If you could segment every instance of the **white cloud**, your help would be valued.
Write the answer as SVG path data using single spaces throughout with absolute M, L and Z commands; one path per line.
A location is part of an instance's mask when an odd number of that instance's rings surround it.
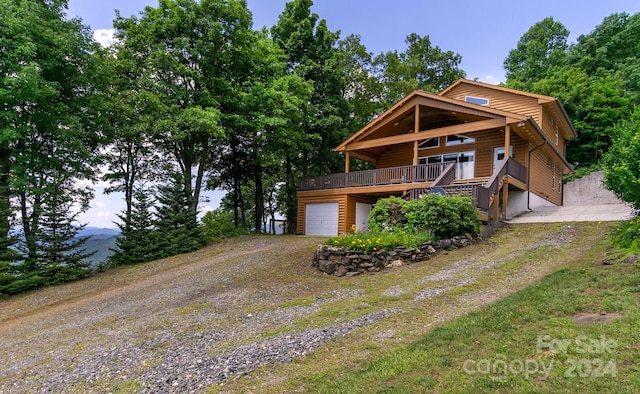
M 486 83 L 494 85 L 497 85 L 502 82 L 497 78 L 491 75 L 488 75 L 480 79 L 480 81 Z
M 114 29 L 98 29 L 93 32 L 93 36 L 94 40 L 98 42 L 103 47 L 107 47 L 111 45 L 114 41 L 114 37 L 115 31 Z
M 102 203 L 104 202 L 98 200 L 94 200 L 94 204 L 93 205 L 97 208 L 103 208 L 105 207 L 105 203 Z
M 111 213 L 106 211 L 99 211 L 96 216 L 99 217 L 110 217 L 111 215 Z

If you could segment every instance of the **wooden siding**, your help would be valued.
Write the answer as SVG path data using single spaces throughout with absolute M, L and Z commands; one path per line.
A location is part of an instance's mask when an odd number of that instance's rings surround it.
M 444 97 L 464 101 L 466 96 L 488 98 L 490 101 L 488 107 L 524 115 L 531 116 L 538 124 L 541 116 L 538 101 L 536 98 L 516 94 L 463 83 L 456 86 L 452 89 L 444 94 Z
M 337 202 L 339 215 L 338 220 L 338 229 L 339 235 L 351 231 L 351 226 L 355 224 L 356 202 L 373 204 L 378 200 L 374 197 L 363 195 L 346 195 L 348 194 L 331 195 L 323 194 L 323 195 L 304 193 L 308 195 L 298 195 L 298 212 L 296 233 L 305 235 L 306 213 L 306 204 Z
M 338 203 L 339 215 L 338 228 L 339 230 L 345 226 L 346 204 L 346 195 L 323 196 L 315 195 L 308 195 L 302 196 L 298 193 L 298 210 L 296 232 L 299 234 L 305 234 L 306 214 L 306 205 L 314 203 L 325 203 L 336 202 Z
M 530 191 L 544 199 L 546 199 L 554 204 L 558 205 L 562 205 L 562 188 L 559 186 L 562 175 L 558 164 L 554 162 L 554 159 L 545 155 L 542 151 L 538 150 L 531 154 L 530 173 L 529 179 L 530 183 Z M 554 167 L 555 165 L 555 183 L 553 179 Z M 530 146 L 530 150 L 535 147 Z
M 424 157 L 469 151 L 475 151 L 475 177 L 486 177 L 491 176 L 493 169 L 493 148 L 504 147 L 504 134 L 500 129 L 466 134 L 476 139 L 476 142 L 445 147 L 446 138 L 441 137 L 439 147 L 418 150 L 419 157 Z M 412 162 L 413 154 L 413 144 L 404 144 L 396 146 L 392 146 L 378 158 L 377 168 L 385 168 L 399 166 L 408 165 Z M 512 131 L 511 136 L 511 145 L 514 146 L 514 158 L 521 163 L 525 163 L 528 144 L 514 133 Z
M 561 125 L 564 123 L 545 108 L 543 108 L 542 114 L 542 121 L 541 128 L 551 143 L 555 145 L 556 139 L 555 135 L 556 131 L 556 124 L 558 127 L 558 143 L 556 146 L 559 152 L 565 152 L 565 136 L 564 131 Z
M 356 203 L 374 204 L 377 200 L 376 198 L 360 195 L 349 195 L 346 200 L 347 212 L 345 219 L 345 228 L 340 230 L 341 233 L 350 232 L 352 228 L 352 226 L 356 224 Z
M 391 167 L 400 166 L 412 165 L 413 155 L 413 143 L 405 143 L 391 146 L 382 154 L 378 158 L 376 165 L 377 168 L 387 168 Z

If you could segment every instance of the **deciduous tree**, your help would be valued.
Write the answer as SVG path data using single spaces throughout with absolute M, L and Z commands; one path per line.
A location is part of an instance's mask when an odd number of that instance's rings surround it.
M 533 83 L 549 76 L 552 71 L 565 64 L 566 52 L 568 48 L 567 40 L 570 32 L 562 23 L 555 21 L 551 16 L 533 25 L 519 40 L 516 48 L 511 50 L 503 64 L 506 74 L 508 85 L 517 89 L 530 90 Z
M 604 162 L 605 176 L 604 181 L 607 188 L 611 190 L 622 200 L 632 205 L 638 213 L 640 210 L 640 106 L 636 106 L 635 110 L 629 120 L 621 122 L 614 128 L 615 136 L 612 144 L 609 150 L 604 157 L 603 164 Z
M 24 273 L 31 268 L 36 269 L 36 262 L 45 263 L 46 256 L 73 256 L 67 241 L 59 241 L 65 237 L 72 237 L 72 230 L 59 239 L 57 233 L 55 242 L 50 239 L 52 227 L 71 225 L 75 216 L 56 216 L 55 210 L 71 206 L 83 208 L 83 198 L 90 196 L 90 191 L 85 190 L 75 181 L 93 178 L 98 162 L 96 152 L 103 140 L 101 113 L 96 98 L 100 82 L 91 53 L 96 49 L 87 29 L 78 19 L 66 19 L 67 1 L 0 0 L 0 96 L 4 106 L 0 115 L 0 240 L 0 255 L 5 255 L 12 241 L 11 227 L 17 224 L 13 221 L 14 213 L 23 234 L 24 261 L 19 269 Z M 31 284 L 44 283 L 51 279 L 44 277 Z M 53 260 L 52 265 L 75 264 L 70 260 L 64 264 Z M 47 253 L 42 254 L 42 245 L 48 245 Z

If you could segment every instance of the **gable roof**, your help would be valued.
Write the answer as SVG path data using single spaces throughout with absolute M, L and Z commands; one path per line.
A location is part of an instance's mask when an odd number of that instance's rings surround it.
M 420 90 L 415 90 L 378 116 L 361 129 L 333 150 L 336 151 L 344 151 L 347 145 L 366 137 L 371 132 L 375 130 L 377 126 L 389 119 L 393 119 L 397 114 L 407 104 L 415 99 L 428 99 L 435 103 L 439 103 L 458 110 L 473 113 L 491 118 L 505 118 L 506 123 L 513 123 L 527 120 L 527 116 L 511 112 L 488 107 L 484 107 L 458 100 L 452 99 Z
M 562 114 L 566 123 L 567 123 L 570 134 L 568 138 L 577 138 L 577 133 L 564 107 L 558 98 L 550 96 L 527 92 L 514 89 L 502 86 L 489 84 L 487 83 L 461 78 L 439 93 L 440 97 L 444 95 L 455 88 L 463 84 L 471 85 L 517 95 L 537 99 L 539 104 L 552 106 Z

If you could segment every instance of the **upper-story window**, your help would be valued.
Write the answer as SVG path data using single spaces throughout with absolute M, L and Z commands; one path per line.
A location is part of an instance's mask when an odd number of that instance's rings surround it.
M 446 137 L 446 146 L 458 145 L 463 144 L 471 143 L 475 142 L 475 139 L 473 138 L 460 135 L 451 135 Z
M 466 102 L 483 106 L 487 106 L 489 103 L 489 99 L 487 98 L 478 97 L 470 96 L 465 96 L 465 102 Z
M 427 149 L 432 148 L 439 147 L 439 138 L 431 138 L 424 141 L 419 144 L 419 149 Z
M 555 127 L 555 144 L 558 145 L 559 141 L 559 130 L 557 124 Z

